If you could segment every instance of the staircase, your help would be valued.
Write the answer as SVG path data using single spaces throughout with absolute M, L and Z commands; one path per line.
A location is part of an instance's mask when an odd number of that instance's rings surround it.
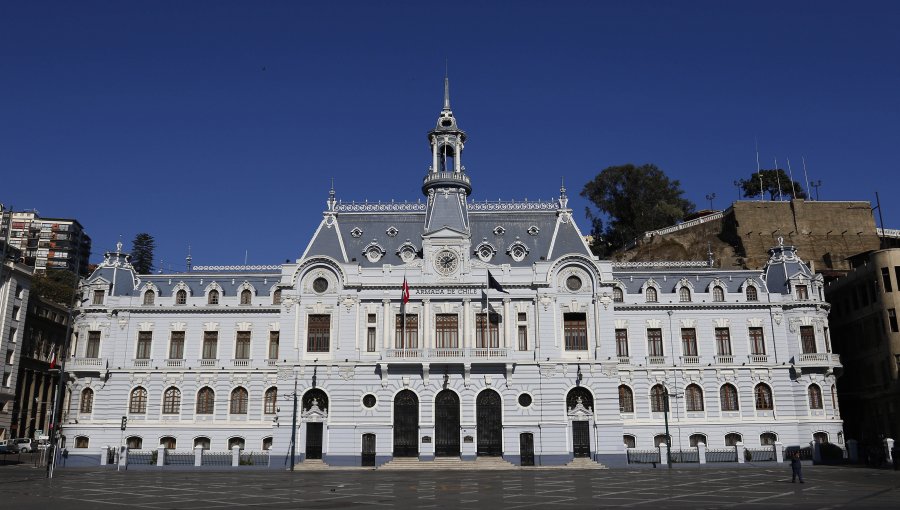
M 379 467 L 378 470 L 411 470 L 422 471 L 475 470 L 500 470 L 519 469 L 519 466 L 510 463 L 499 457 L 478 457 L 474 462 L 470 461 L 463 461 L 458 457 L 437 457 L 432 461 L 421 461 L 414 457 L 412 458 L 395 458 Z
M 608 467 L 600 463 L 596 462 L 589 458 L 581 457 L 579 458 L 575 458 L 563 467 L 569 469 L 608 469 Z

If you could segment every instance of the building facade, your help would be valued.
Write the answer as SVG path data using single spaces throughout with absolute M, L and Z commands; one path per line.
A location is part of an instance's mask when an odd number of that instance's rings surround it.
M 42 218 L 34 211 L 23 212 L 9 212 L 3 216 L 3 224 L 0 228 L 0 241 L 8 241 L 10 246 L 20 250 L 26 264 L 34 268 L 38 272 L 44 272 L 49 269 L 65 269 L 87 277 L 91 245 L 91 240 L 80 223 L 76 219 Z
M 833 305 L 830 320 L 834 337 L 835 351 L 840 353 L 848 374 L 838 382 L 839 395 L 847 414 L 847 432 L 867 445 L 880 444 L 884 437 L 900 438 L 900 331 L 896 312 L 900 309 L 900 249 L 895 248 L 862 253 L 853 259 L 855 270 L 826 286 L 826 299 Z
M 18 262 L 16 257 L 12 258 L 7 256 L 9 252 L 4 242 L 0 241 L 0 352 L 3 356 L 0 360 L 0 440 L 13 438 L 10 432 L 15 401 L 23 335 L 33 269 Z
M 183 274 L 136 275 L 121 247 L 110 253 L 85 283 L 68 368 L 73 375 L 64 431 L 70 452 L 92 454 L 123 439 L 133 448 L 190 448 L 270 450 L 272 466 L 285 466 L 294 436 L 298 460 L 321 459 L 332 465 L 380 464 L 398 456 L 418 458 L 500 456 L 513 463 L 555 465 L 583 456 L 613 467 L 626 463 L 626 447 L 651 448 L 664 439 L 667 402 L 673 448 L 689 448 L 699 442 L 721 447 L 736 443 L 802 445 L 814 439 L 842 442 L 842 425 L 832 387 L 841 362 L 830 352 L 821 277 L 813 275 L 790 246 L 775 246 L 764 271 L 721 271 L 702 264 L 645 263 L 619 266 L 593 257 L 574 220 L 564 188 L 553 202 L 478 202 L 468 197 L 474 188 L 461 160 L 467 135 L 458 128 L 445 87 L 444 107 L 428 137 L 432 163 L 421 184 L 425 202 L 342 203 L 330 192 L 319 226 L 295 263 L 256 267 L 198 266 Z M 292 428 L 293 394 L 298 395 L 297 429 Z M 408 303 L 401 297 L 405 281 L 410 286 Z M 118 430 L 122 416 L 129 420 L 126 432 Z

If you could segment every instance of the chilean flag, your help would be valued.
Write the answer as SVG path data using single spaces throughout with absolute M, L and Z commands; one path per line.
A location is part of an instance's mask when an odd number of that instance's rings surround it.
M 409 286 L 405 276 L 404 278 L 402 286 L 401 302 L 405 310 L 405 305 L 409 302 L 410 298 Z
M 49 368 L 51 369 L 55 369 L 57 364 L 56 352 L 54 350 L 51 355 L 51 357 L 49 361 Z

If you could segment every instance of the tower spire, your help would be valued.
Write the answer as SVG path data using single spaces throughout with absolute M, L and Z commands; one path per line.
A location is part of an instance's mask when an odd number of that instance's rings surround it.
M 444 92 L 444 101 L 443 110 L 450 110 L 450 100 L 449 79 L 448 72 L 446 68 L 446 62 L 445 65 L 445 69 Z

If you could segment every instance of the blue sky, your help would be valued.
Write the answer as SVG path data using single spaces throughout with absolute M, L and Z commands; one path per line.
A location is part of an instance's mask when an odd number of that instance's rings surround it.
M 341 200 L 417 200 L 430 159 L 426 135 L 440 112 L 445 61 L 449 61 L 453 111 L 470 138 L 463 156 L 477 200 L 553 198 L 563 175 L 572 196 L 601 169 L 614 164 L 653 162 L 677 180 L 700 208 L 708 206 L 704 196 L 715 192 L 717 209 L 738 197 L 733 182 L 755 171 L 754 138 L 758 138 L 764 168 L 791 159 L 796 180 L 803 182 L 801 156 L 806 158 L 810 180 L 820 180 L 822 200 L 872 200 L 880 190 L 886 226 L 900 228 L 898 149 L 900 138 L 900 3 L 896 2 L 201 2 L 109 2 L 5 2 L 0 5 L 0 202 L 20 210 L 35 208 L 44 216 L 78 217 L 94 240 L 94 262 L 122 236 L 127 246 L 137 232 L 151 232 L 157 240 L 157 260 L 180 271 L 189 244 L 196 264 L 240 264 L 276 263 L 299 257 L 319 221 L 332 176 Z M 584 229 L 585 200 L 571 200 Z

